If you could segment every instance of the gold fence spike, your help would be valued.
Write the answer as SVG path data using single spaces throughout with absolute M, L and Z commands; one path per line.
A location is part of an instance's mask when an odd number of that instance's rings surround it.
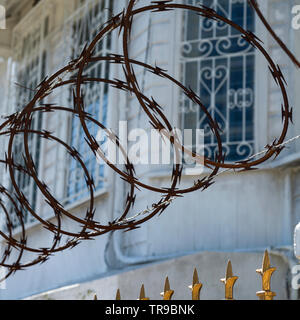
M 264 272 L 269 269 L 271 265 L 270 266 L 270 261 L 268 252 L 266 249 L 264 255 L 263 259 L 262 270 Z
M 116 298 L 117 302 L 119 300 L 121 300 L 120 289 L 118 289 L 116 294 Z
M 94 296 L 94 300 L 98 300 L 96 293 Z
M 256 294 L 259 298 L 261 300 L 273 300 L 274 296 L 276 296 L 276 293 L 271 291 L 270 282 L 271 282 L 271 278 L 273 274 L 276 269 L 275 267 L 271 267 L 270 262 L 268 251 L 266 250 L 264 254 L 262 265 L 262 269 L 257 269 L 256 272 L 260 274 L 262 278 L 262 291 L 258 291 Z
M 225 299 L 228 300 L 234 300 L 233 295 L 233 288 L 238 278 L 237 276 L 233 276 L 232 267 L 231 261 L 229 260 L 227 265 L 226 274 L 225 278 L 221 279 L 221 283 L 222 281 L 225 285 Z
M 142 284 L 142 286 L 140 290 L 140 298 L 137 300 L 150 300 L 150 299 L 146 297 L 145 292 L 144 284 Z
M 170 291 L 170 285 L 168 277 L 166 277 L 164 289 L 164 292 Z
M 191 289 L 192 293 L 192 300 L 200 300 L 200 292 L 202 288 L 203 285 L 199 281 L 198 273 L 196 268 L 194 269 L 193 280 L 193 284 L 190 286 L 188 287 Z
M 197 270 L 195 267 L 193 277 L 193 286 L 199 283 L 199 279 Z
M 163 296 L 163 300 L 171 300 L 172 297 L 174 293 L 174 291 L 170 289 L 170 285 L 168 277 L 167 277 L 165 281 L 164 292 L 161 293 L 161 296 Z

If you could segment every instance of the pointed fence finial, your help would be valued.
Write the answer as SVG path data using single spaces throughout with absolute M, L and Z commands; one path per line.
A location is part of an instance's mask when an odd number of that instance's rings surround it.
M 98 298 L 96 294 L 94 296 L 94 300 L 98 300 Z
M 140 296 L 138 300 L 150 300 L 150 299 L 146 297 L 145 292 L 144 284 L 142 284 L 140 291 Z
M 227 265 L 226 274 L 225 278 L 221 279 L 221 283 L 222 281 L 225 285 L 225 299 L 228 300 L 234 300 L 233 295 L 233 288 L 238 278 L 237 276 L 233 276 L 232 265 L 230 260 L 229 260 Z
M 203 285 L 199 281 L 198 273 L 196 268 L 194 269 L 193 280 L 193 284 L 190 286 L 188 287 L 191 289 L 192 293 L 192 300 L 200 300 L 200 292 L 202 288 Z
M 116 299 L 114 300 L 118 301 L 121 300 L 120 288 L 119 290 L 118 288 L 116 295 Z
M 164 292 L 161 293 L 161 296 L 163 296 L 163 300 L 171 300 L 172 297 L 174 293 L 174 291 L 170 289 L 170 285 L 168 277 L 166 277 L 164 289 Z
M 271 267 L 270 262 L 268 251 L 266 250 L 264 254 L 262 265 L 262 269 L 257 269 L 256 272 L 260 274 L 262 278 L 262 291 L 258 291 L 256 294 L 259 298 L 261 300 L 273 300 L 274 296 L 276 296 L 276 293 L 271 291 L 270 284 L 272 275 L 276 269 L 275 267 Z

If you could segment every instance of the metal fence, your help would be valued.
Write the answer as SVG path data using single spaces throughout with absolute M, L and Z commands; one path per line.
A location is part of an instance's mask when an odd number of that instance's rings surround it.
M 268 251 L 266 250 L 264 254 L 261 268 L 255 271 L 261 276 L 262 282 L 262 290 L 256 292 L 256 294 L 260 300 L 272 300 L 277 294 L 271 290 L 271 279 L 272 275 L 276 269 L 276 267 L 271 267 Z M 224 284 L 225 290 L 225 300 L 234 300 L 233 293 L 235 284 L 239 277 L 233 274 L 232 265 L 231 261 L 229 260 L 227 265 L 225 277 L 219 280 Z M 195 268 L 193 275 L 193 281 L 189 288 L 191 291 L 192 300 L 200 300 L 200 295 L 203 285 L 199 280 L 197 269 Z M 161 294 L 164 300 L 171 300 L 173 296 L 175 291 L 171 289 L 169 278 L 167 276 L 164 286 L 164 290 Z M 140 288 L 140 295 L 138 300 L 150 300 L 150 298 L 146 296 L 144 284 Z M 118 288 L 116 295 L 116 300 L 121 300 L 121 293 Z M 94 300 L 98 300 L 97 295 L 95 295 Z

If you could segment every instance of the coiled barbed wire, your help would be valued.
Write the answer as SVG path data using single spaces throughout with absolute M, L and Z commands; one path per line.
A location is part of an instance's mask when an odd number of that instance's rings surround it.
M 152 1 L 149 5 L 135 9 L 136 0 L 130 0 L 128 7 L 105 23 L 90 44 L 85 46 L 78 58 L 74 59 L 67 65 L 48 78 L 44 79 L 36 88 L 34 97 L 22 110 L 7 117 L 0 127 L 0 136 L 8 136 L 8 144 L 4 159 L 0 163 L 7 166 L 13 192 L 0 185 L 0 193 L 7 201 L 0 200 L 0 204 L 6 223 L 6 231 L 0 231 L 5 246 L 0 265 L 8 269 L 8 273 L 0 280 L 5 280 L 15 272 L 47 261 L 52 254 L 74 247 L 82 241 L 91 239 L 109 232 L 118 230 L 129 231 L 135 229 L 155 216 L 164 212 L 172 202 L 188 193 L 206 189 L 214 183 L 214 178 L 220 174 L 220 169 L 237 172 L 251 170 L 274 156 L 278 156 L 283 149 L 289 125 L 292 121 L 292 108 L 290 108 L 286 88 L 286 83 L 280 68 L 273 60 L 264 48 L 262 42 L 254 34 L 213 10 L 200 4 L 196 6 L 175 3 L 171 0 L 167 1 Z M 283 101 L 281 108 L 283 125 L 281 135 L 262 152 L 245 160 L 232 163 L 225 162 L 226 158 L 222 147 L 221 130 L 197 94 L 174 78 L 161 68 L 130 58 L 128 45 L 134 17 L 149 11 L 153 14 L 172 10 L 190 10 L 202 17 L 225 23 L 240 33 L 242 38 L 262 54 L 276 83 L 280 89 Z M 205 164 L 203 165 L 212 171 L 203 178 L 196 180 L 192 186 L 184 189 L 178 189 L 184 165 L 175 164 L 171 173 L 171 182 L 169 187 L 155 187 L 140 181 L 118 137 L 101 123 L 85 111 L 85 101 L 82 88 L 91 83 L 103 83 L 117 89 L 125 91 L 135 96 L 141 108 L 149 119 L 151 126 L 159 131 L 163 138 L 169 140 L 177 158 L 182 152 Z M 47 114 L 55 112 L 67 112 L 79 118 L 85 140 L 95 157 L 99 157 L 130 186 L 123 212 L 119 218 L 106 224 L 95 221 L 95 185 L 91 175 L 78 151 L 48 131 L 42 130 L 32 130 L 33 115 L 38 112 Z M 207 117 L 209 126 L 217 142 L 217 150 L 213 159 L 201 156 L 185 147 L 175 134 L 170 134 L 174 129 L 165 115 L 163 108 L 154 98 L 148 98 L 141 90 L 133 66 L 139 66 L 161 78 L 170 81 L 182 91 Z M 43 139 L 50 140 L 62 146 L 79 165 L 83 171 L 90 198 L 89 205 L 84 218 L 80 218 L 65 209 L 62 203 L 56 199 L 47 186 L 38 176 L 37 167 L 30 152 L 29 143 L 29 135 L 36 135 Z M 42 218 L 34 209 L 16 181 L 15 172 L 20 172 L 33 180 L 44 199 L 53 211 L 56 224 Z M 23 212 L 31 214 L 46 229 L 53 235 L 52 245 L 45 248 L 34 248 L 28 244 Z M 117 146 L 126 161 L 124 171 L 109 161 L 98 142 L 89 130 L 87 122 L 91 122 L 107 134 L 107 138 Z M 88 77 L 84 73 L 89 64 L 100 61 L 116 64 L 122 67 L 126 81 L 118 79 Z M 111 32 L 122 34 L 123 54 L 94 55 L 94 47 Z M 73 108 L 51 104 L 44 104 L 42 101 L 57 89 L 73 85 Z M 144 189 L 160 194 L 161 199 L 140 213 L 129 216 L 134 207 L 136 199 L 136 190 Z M 256 0 L 247 0 L 251 5 L 270 33 L 292 61 L 299 67 L 299 62 L 276 35 L 262 14 Z M 24 149 L 24 166 L 15 161 L 13 151 L 15 139 L 19 136 L 23 137 Z M 14 236 L 10 213 L 7 207 L 8 202 L 16 215 L 21 227 L 19 238 Z M 62 221 L 65 217 L 79 225 L 80 231 L 64 229 Z M 36 259 L 22 262 L 25 252 L 36 254 Z M 10 262 L 11 251 L 15 249 L 18 253 L 14 261 Z

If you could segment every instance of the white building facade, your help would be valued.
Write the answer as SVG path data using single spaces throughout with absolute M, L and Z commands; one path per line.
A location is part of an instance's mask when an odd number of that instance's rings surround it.
M 148 296 L 154 299 L 161 290 L 164 276 L 169 275 L 171 286 L 181 288 L 190 284 L 194 267 L 198 268 L 200 278 L 207 279 L 202 298 L 213 299 L 223 298 L 223 288 L 219 281 L 225 271 L 227 259 L 231 258 L 234 270 L 241 277 L 237 286 L 237 299 L 255 299 L 255 291 L 260 291 L 260 279 L 254 270 L 260 266 L 263 250 L 269 248 L 272 265 L 279 267 L 272 282 L 279 299 L 298 298 L 297 291 L 291 288 L 291 268 L 297 262 L 292 255 L 293 230 L 300 217 L 300 144 L 296 141 L 287 147 L 277 159 L 267 162 L 256 170 L 243 173 L 228 172 L 215 178 L 215 184 L 206 190 L 188 194 L 174 201 L 163 213 L 142 225 L 140 229 L 103 235 L 92 241 L 84 241 L 71 250 L 55 254 L 45 263 L 16 273 L 6 281 L 7 290 L 0 290 L 0 299 L 22 299 L 37 295 L 40 299 L 61 298 L 91 299 L 95 292 L 100 298 L 113 299 L 115 290 L 120 287 L 126 298 L 137 298 L 139 285 L 144 281 Z M 129 47 L 131 58 L 162 68 L 203 97 L 203 102 L 224 130 L 222 140 L 229 161 L 242 160 L 260 151 L 280 135 L 282 129 L 281 94 L 270 73 L 264 57 L 250 46 L 241 42 L 239 34 L 227 26 L 215 24 L 180 10 L 159 13 L 147 12 L 134 17 Z M 19 1 L 0 1 L 7 11 L 6 30 L 0 30 L 0 113 L 5 116 L 21 109 L 32 98 L 33 90 L 46 76 L 52 75 L 80 53 L 85 43 L 92 40 L 100 26 L 114 14 L 120 13 L 127 4 L 126 0 L 62 0 Z M 116 220 L 122 213 L 129 188 L 127 184 L 107 166 L 99 165 L 87 145 L 78 119 L 66 112 L 36 113 L 34 124 L 36 130 L 47 130 L 76 148 L 82 156 L 95 181 L 96 220 L 106 222 Z M 31 151 L 38 166 L 39 179 L 48 185 L 54 196 L 71 212 L 79 217 L 84 217 L 89 204 L 89 196 L 82 171 L 64 148 L 53 141 L 33 136 L 30 142 Z M 294 125 L 289 128 L 287 139 L 298 135 L 300 130 L 300 93 L 297 89 L 300 84 L 299 72 L 269 34 L 245 0 L 203 0 L 203 4 L 211 7 L 252 31 L 262 40 L 267 51 L 280 66 L 287 82 L 289 99 L 294 111 L 293 118 Z M 149 121 L 133 95 L 106 85 L 91 85 L 85 87 L 85 103 L 87 111 L 108 127 L 118 131 L 120 121 L 128 121 L 128 131 L 134 128 L 150 129 Z M 156 100 L 164 109 L 164 113 L 174 127 L 191 129 L 207 127 L 206 119 L 192 103 L 170 82 L 138 67 L 136 73 L 143 94 Z M 292 8 L 298 1 L 286 0 L 258 0 L 261 9 L 276 32 L 296 56 L 300 57 L 300 31 L 291 29 Z M 44 219 L 54 222 L 53 212 L 32 180 L 17 172 L 15 178 L 34 209 Z M 161 187 L 169 187 L 172 170 L 168 165 L 137 165 L 137 173 L 145 183 Z M 38 248 L 50 246 L 54 236 L 29 214 L 25 219 L 29 244 Z M 86 72 L 94 78 L 125 79 L 120 65 L 100 62 L 87 66 Z M 122 38 L 115 30 L 96 47 L 96 53 L 103 56 L 111 53 L 122 54 Z M 160 195 L 142 189 L 137 194 L 132 216 L 159 200 Z M 43 102 L 72 107 L 72 91 L 68 88 L 58 88 Z M 217 144 L 211 133 L 205 133 L 205 153 L 212 157 Z M 201 176 L 182 175 L 180 187 L 188 187 L 211 171 L 206 169 Z M 14 144 L 14 156 L 22 164 L 22 138 Z M 0 169 L 2 183 L 9 188 L 10 181 L 4 165 Z M 189 298 L 189 292 L 181 289 L 175 298 Z M 71 230 L 78 227 L 67 219 L 62 224 Z M 21 230 L 15 217 L 14 233 L 17 238 Z M 1 138 L 1 157 L 4 158 L 6 140 Z M 97 136 L 97 127 L 91 124 L 89 130 Z M 137 7 L 151 3 L 147 0 L 137 2 Z M 32 259 L 35 255 L 25 254 L 24 259 Z M 195 0 L 187 0 L 186 3 L 197 5 Z

